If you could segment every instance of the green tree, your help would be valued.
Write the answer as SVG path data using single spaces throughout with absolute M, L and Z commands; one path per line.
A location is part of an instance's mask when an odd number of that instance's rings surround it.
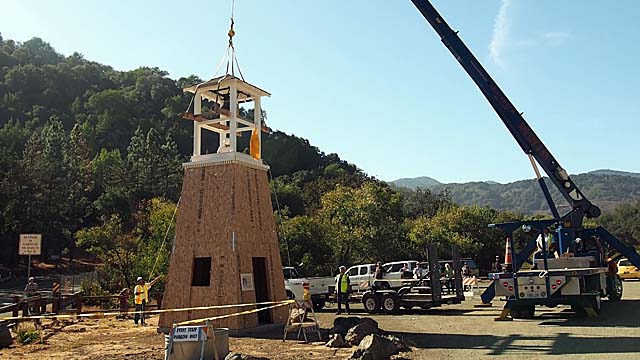
M 389 188 L 386 184 L 374 182 L 367 182 L 363 186 L 354 189 L 338 185 L 335 190 L 329 192 L 322 197 L 322 208 L 317 212 L 326 224 L 334 229 L 334 249 L 335 263 L 348 264 L 389 260 L 411 255 L 411 244 L 405 241 L 401 225 L 401 196 Z
M 284 266 L 289 265 L 289 258 L 292 266 L 303 264 L 300 268 L 304 276 L 319 276 L 333 273 L 337 266 L 333 252 L 333 235 L 332 228 L 328 226 L 319 217 L 305 216 L 298 216 L 285 220 L 278 226 L 278 233 L 280 241 L 280 250 Z

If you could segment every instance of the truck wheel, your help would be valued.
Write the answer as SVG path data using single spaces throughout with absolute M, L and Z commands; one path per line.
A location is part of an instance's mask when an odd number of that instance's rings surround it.
M 368 292 L 363 295 L 362 302 L 365 310 L 369 313 L 374 313 L 378 311 L 380 307 L 380 299 L 379 295 L 369 292 Z
M 325 305 L 325 300 L 323 299 L 321 300 L 313 301 L 313 306 L 315 311 L 321 310 Z
M 390 314 L 396 313 L 398 311 L 399 307 L 399 300 L 397 296 L 392 293 L 388 293 L 383 295 L 382 300 L 382 309 L 385 313 Z
M 622 281 L 618 275 L 611 277 L 607 277 L 607 289 L 608 299 L 612 301 L 618 301 L 621 299 L 623 292 L 623 288 Z

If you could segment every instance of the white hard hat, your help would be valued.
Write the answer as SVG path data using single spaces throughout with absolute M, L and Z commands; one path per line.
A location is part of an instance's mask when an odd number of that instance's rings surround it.
M 137 277 L 136 281 L 139 282 L 139 281 L 143 281 L 143 278 L 139 276 L 140 277 Z

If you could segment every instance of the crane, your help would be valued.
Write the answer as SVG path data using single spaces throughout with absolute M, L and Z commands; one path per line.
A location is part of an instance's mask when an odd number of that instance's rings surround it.
M 554 306 L 558 304 L 569 304 L 577 310 L 591 315 L 599 312 L 601 296 L 607 295 L 610 300 L 618 300 L 622 294 L 622 282 L 609 265 L 616 260 L 626 256 L 635 266 L 640 267 L 640 257 L 634 248 L 626 245 L 602 227 L 587 230 L 583 226 L 584 218 L 597 218 L 602 211 L 585 196 L 523 117 L 461 39 L 442 17 L 429 0 L 411 0 L 416 7 L 439 36 L 444 44 L 478 87 L 523 151 L 528 156 L 553 217 L 548 220 L 514 222 L 490 225 L 506 232 L 515 263 L 507 271 L 490 275 L 494 282 L 482 295 L 482 301 L 488 303 L 498 293 L 509 298 L 502 316 L 503 320 L 507 316 L 528 318 L 533 316 L 535 305 Z M 536 248 L 535 238 L 531 239 L 518 254 L 513 244 L 513 233 L 521 229 L 528 233 L 533 229 L 540 230 L 556 226 L 559 253 L 571 255 L 550 259 L 543 240 L 542 259 L 535 260 L 536 270 L 520 270 Z M 572 208 L 565 214 L 560 216 L 537 165 L 542 168 L 551 182 Z

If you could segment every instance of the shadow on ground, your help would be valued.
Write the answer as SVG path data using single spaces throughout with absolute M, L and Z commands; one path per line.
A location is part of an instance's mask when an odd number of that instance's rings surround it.
M 485 349 L 489 355 L 505 355 L 526 354 L 552 355 L 575 354 L 591 354 L 632 353 L 640 351 L 640 343 L 636 337 L 593 337 L 573 336 L 568 333 L 561 333 L 554 336 L 525 336 L 516 334 L 507 336 L 485 335 L 443 334 L 395 332 L 389 332 L 405 341 L 413 342 L 417 348 L 434 349 Z
M 574 313 L 570 311 L 554 312 L 545 313 L 544 311 L 540 311 L 536 320 L 543 320 L 539 324 L 545 326 L 563 326 L 586 327 L 640 327 L 640 300 L 621 300 L 616 302 L 606 301 L 602 303 L 602 308 L 600 316 L 584 318 L 576 317 Z

